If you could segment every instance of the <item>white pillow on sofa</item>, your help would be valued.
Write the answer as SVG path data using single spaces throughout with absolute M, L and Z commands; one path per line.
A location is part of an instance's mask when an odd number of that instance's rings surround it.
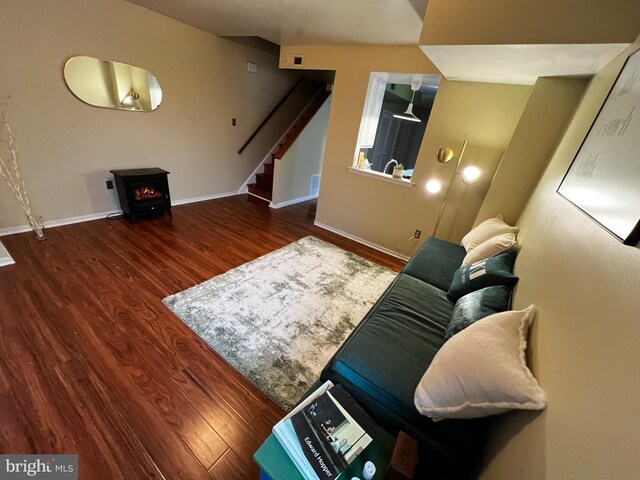
M 469 265 L 494 256 L 501 253 L 517 249 L 516 233 L 509 232 L 491 238 L 477 246 L 467 253 L 462 262 L 462 265 Z
M 528 329 L 535 315 L 535 306 L 531 305 L 526 310 L 501 312 L 478 321 L 456 334 L 441 347 L 416 388 L 414 402 L 418 411 L 436 421 L 450 418 L 467 419 L 499 414 L 513 409 L 542 410 L 548 405 L 546 395 L 526 365 L 525 355 Z
M 520 228 L 511 226 L 505 223 L 501 214 L 499 214 L 494 218 L 489 219 L 481 223 L 464 236 L 461 242 L 468 253 L 482 243 L 493 237 L 507 233 L 512 233 L 517 234 Z

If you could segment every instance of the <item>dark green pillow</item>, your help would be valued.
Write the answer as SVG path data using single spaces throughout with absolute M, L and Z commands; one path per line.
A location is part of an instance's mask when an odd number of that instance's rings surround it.
M 495 313 L 505 311 L 509 308 L 512 286 L 494 286 L 484 288 L 468 294 L 462 297 L 456 302 L 451 316 L 451 320 L 445 332 L 445 339 L 448 339 L 473 323 Z
M 518 281 L 518 277 L 512 274 L 513 265 L 515 260 L 516 252 L 506 252 L 470 265 L 463 265 L 455 272 L 453 280 L 448 292 L 449 297 L 454 301 L 467 294 L 486 287 L 504 285 L 513 286 Z

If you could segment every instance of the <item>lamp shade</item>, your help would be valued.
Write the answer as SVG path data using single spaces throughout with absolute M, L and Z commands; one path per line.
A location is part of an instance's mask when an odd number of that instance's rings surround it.
M 437 152 L 436 156 L 437 160 L 441 163 L 447 163 L 452 160 L 455 156 L 455 154 L 452 148 L 448 147 L 441 147 Z
M 478 181 L 481 175 L 480 169 L 474 166 L 468 166 L 463 170 L 462 175 L 462 180 L 465 184 L 469 185 L 473 184 Z
M 421 81 L 418 79 L 414 79 L 411 84 L 412 94 L 411 100 L 409 103 L 407 108 L 405 112 L 401 114 L 394 114 L 393 116 L 396 118 L 409 121 L 420 123 L 421 121 L 413 112 L 413 103 L 416 93 L 419 89 L 421 85 Z
M 394 114 L 393 116 L 396 118 L 410 121 L 415 122 L 421 122 L 421 120 L 416 116 L 414 115 L 412 110 L 414 105 L 410 102 L 407 108 L 407 109 L 404 113 L 400 114 Z
M 439 192 L 442 188 L 442 182 L 438 179 L 430 179 L 426 184 L 426 188 L 429 193 L 434 194 Z

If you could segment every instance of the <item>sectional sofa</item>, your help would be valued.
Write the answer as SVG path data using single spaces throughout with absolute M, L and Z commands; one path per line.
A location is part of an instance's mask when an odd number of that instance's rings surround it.
M 420 443 L 419 478 L 437 479 L 442 478 L 474 478 L 478 457 L 484 443 L 486 419 L 434 421 L 418 412 L 414 403 L 414 393 L 417 385 L 436 354 L 445 342 L 446 333 L 457 301 L 447 292 L 467 252 L 462 246 L 430 237 L 407 264 L 324 368 L 319 381 L 329 380 L 343 385 L 382 427 L 393 434 L 404 430 Z M 506 296 L 491 307 L 496 311 L 508 310 L 511 286 Z M 511 274 L 515 253 L 507 258 L 505 269 Z

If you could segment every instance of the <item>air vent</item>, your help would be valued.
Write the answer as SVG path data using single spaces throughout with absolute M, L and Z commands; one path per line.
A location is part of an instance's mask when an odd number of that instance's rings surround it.
M 317 196 L 319 193 L 321 174 L 319 174 L 311 176 L 310 188 L 309 195 L 312 196 Z
M 285 58 L 285 66 L 290 67 L 300 68 L 303 67 L 304 63 L 304 55 L 286 55 Z

